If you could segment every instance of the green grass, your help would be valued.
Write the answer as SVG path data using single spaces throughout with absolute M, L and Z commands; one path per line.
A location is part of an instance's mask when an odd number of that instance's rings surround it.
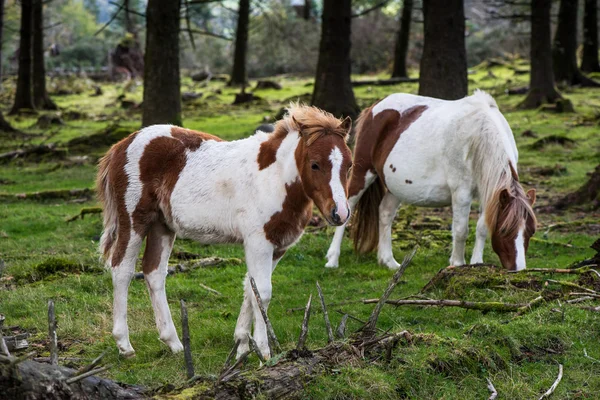
M 490 313 L 452 308 L 385 307 L 379 321 L 380 328 L 397 332 L 406 329 L 417 338 L 412 341 L 402 341 L 389 364 L 364 362 L 344 366 L 308 384 L 302 398 L 479 399 L 488 397 L 485 379 L 491 378 L 503 399 L 538 398 L 555 380 L 558 362 L 565 366 L 565 375 L 554 398 L 594 398 L 600 391 L 597 362 L 584 356 L 584 348 L 589 356 L 600 360 L 600 315 L 561 302 L 564 313 L 551 311 L 559 305 L 551 301 L 514 320 L 512 314 Z M 97 250 L 102 224 L 98 213 L 69 223 L 65 220 L 95 202 L 76 203 L 62 200 L 0 202 L 0 258 L 7 264 L 0 285 L 0 313 L 5 314 L 8 323 L 33 333 L 34 350 L 46 356 L 46 300 L 54 298 L 59 322 L 58 336 L 65 349 L 60 353 L 90 360 L 108 348 L 107 362 L 113 365 L 107 375 L 120 381 L 156 387 L 168 383 L 178 385 L 185 382 L 183 355 L 172 355 L 158 339 L 149 298 L 143 281 L 133 281 L 129 296 L 129 325 L 136 358 L 120 359 L 111 334 L 112 286 L 109 272 L 102 270 Z M 525 188 L 536 187 L 541 206 L 584 184 L 587 174 L 600 162 L 600 137 L 597 133 L 600 94 L 591 89 L 565 90 L 564 94 L 573 101 L 577 114 L 560 114 L 516 110 L 522 96 L 507 96 L 504 89 L 527 84 L 528 75 L 516 75 L 507 67 L 492 67 L 493 78 L 483 66 L 471 72 L 471 89 L 481 87 L 492 92 L 512 127 L 520 152 L 519 168 Z M 387 285 L 392 272 L 377 265 L 375 255 L 359 256 L 352 251 L 350 241 L 344 240 L 339 270 L 323 269 L 333 228 L 306 233 L 298 244 L 287 253 L 272 276 L 274 292 L 269 313 L 279 339 L 285 349 L 293 348 L 298 337 L 303 312 L 287 310 L 303 307 L 319 280 L 328 303 L 352 302 L 329 310 L 335 326 L 342 319 L 336 309 L 366 320 L 374 306 L 361 304 L 360 299 L 379 297 Z M 180 327 L 178 299 L 184 298 L 188 305 L 194 362 L 197 374 L 217 375 L 233 343 L 233 332 L 242 297 L 245 265 L 228 264 L 170 276 L 167 281 L 168 298 L 176 325 Z M 264 100 L 249 106 L 230 106 L 237 90 L 212 81 L 206 88 L 184 77 L 182 91 L 201 91 L 205 96 L 183 106 L 184 125 L 232 140 L 246 136 L 293 98 L 313 91 L 309 79 L 280 78 L 284 90 L 263 90 L 255 92 Z M 45 130 L 33 127 L 37 116 L 11 118 L 15 125 L 33 135 L 29 140 L 0 140 L 2 152 L 26 144 L 55 143 L 62 147 L 72 138 L 94 134 L 115 122 L 133 131 L 139 128 L 140 112 L 119 109 L 116 97 L 124 92 L 128 100 L 141 101 L 141 86 L 102 85 L 104 95 L 90 98 L 91 87 L 82 94 L 54 97 L 61 109 L 82 111 L 87 117 Z M 396 224 L 394 250 L 398 260 L 417 243 L 420 247 L 415 258 L 392 297 L 402 297 L 417 293 L 448 260 L 451 248 L 449 236 L 450 212 L 410 207 L 401 212 Z M 540 225 L 528 252 L 528 267 L 561 268 L 593 254 L 588 248 L 599 232 L 598 213 L 582 209 L 557 214 L 538 214 Z M 14 182 L 0 185 L 0 193 L 14 194 L 47 190 L 93 187 L 96 159 L 107 149 L 93 148 L 81 165 L 64 160 L 39 162 L 17 161 L 0 167 L 0 179 Z M 459 286 L 452 291 L 440 289 L 426 295 L 439 299 L 458 293 L 464 300 L 522 302 L 537 297 L 536 291 L 502 287 Z M 244 258 L 240 246 L 205 246 L 186 240 L 176 240 L 175 251 L 184 250 L 207 256 Z M 362 107 L 392 92 L 417 92 L 418 85 L 406 83 L 390 87 L 360 87 L 354 91 Z M 307 345 L 316 349 L 327 344 L 324 322 L 315 304 Z M 405 228 L 407 214 L 415 221 L 434 216 L 441 221 L 441 231 L 415 231 Z M 564 135 L 576 141 L 573 147 L 550 145 L 534 151 L 530 144 L 548 135 Z M 545 177 L 535 173 L 536 167 L 554 167 L 557 163 L 567 167 L 567 173 Z M 549 224 L 584 219 L 583 225 L 547 231 Z M 477 213 L 472 213 L 468 256 L 474 243 L 473 234 Z M 499 263 L 488 242 L 484 259 L 489 262 Z M 56 264 L 68 260 L 68 270 L 49 270 L 48 263 Z M 202 283 L 224 294 L 218 297 L 197 285 Z M 535 131 L 538 139 L 521 136 L 525 130 Z M 359 323 L 349 321 L 348 331 L 359 329 Z

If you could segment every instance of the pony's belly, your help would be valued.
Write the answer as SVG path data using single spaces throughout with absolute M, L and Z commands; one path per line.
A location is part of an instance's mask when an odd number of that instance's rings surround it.
M 426 176 L 418 175 L 404 171 L 395 170 L 397 171 L 390 174 L 386 173 L 385 182 L 388 189 L 393 194 L 404 204 L 410 204 L 428 207 L 441 207 L 451 205 L 452 199 L 451 191 L 445 178 L 440 176 Z

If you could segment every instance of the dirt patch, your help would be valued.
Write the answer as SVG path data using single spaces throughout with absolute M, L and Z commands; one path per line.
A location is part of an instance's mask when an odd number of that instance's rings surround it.
M 577 143 L 573 140 L 565 136 L 555 135 L 551 135 L 540 139 L 530 145 L 529 147 L 534 150 L 539 150 L 544 148 L 545 146 L 553 144 L 559 145 L 565 147 L 572 147 Z

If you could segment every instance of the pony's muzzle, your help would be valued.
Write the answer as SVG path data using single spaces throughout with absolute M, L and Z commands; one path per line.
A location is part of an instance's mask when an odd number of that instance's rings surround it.
M 331 210 L 330 217 L 331 224 L 337 226 L 341 225 L 345 223 L 347 218 L 347 212 L 343 213 L 345 215 L 341 216 L 338 212 L 338 208 L 335 204 Z

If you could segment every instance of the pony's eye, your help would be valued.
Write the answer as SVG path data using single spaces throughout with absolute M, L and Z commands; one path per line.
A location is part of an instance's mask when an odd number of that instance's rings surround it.
M 320 168 L 318 164 L 319 163 L 313 162 L 311 165 L 311 169 L 315 171 L 321 170 L 320 169 Z

